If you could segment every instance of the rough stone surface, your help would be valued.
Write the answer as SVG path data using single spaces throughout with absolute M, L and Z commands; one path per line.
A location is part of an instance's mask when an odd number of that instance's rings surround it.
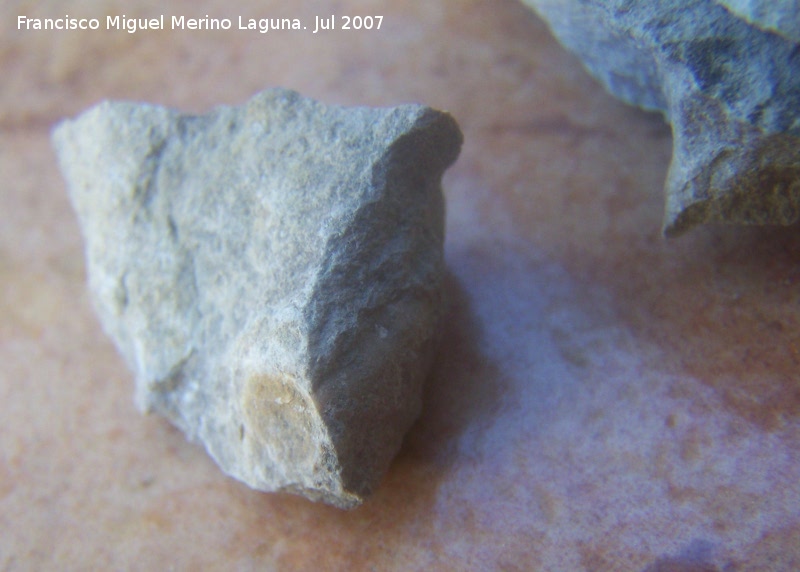
M 776 33 L 796 42 L 800 42 L 800 3 L 796 0 L 714 0 L 719 4 L 725 7 L 737 16 L 762 29 Z
M 383 109 L 330 107 L 284 90 L 267 90 L 240 107 L 221 107 L 198 117 L 155 106 L 107 101 L 58 126 L 52 137 L 85 238 L 89 287 L 101 322 L 136 375 L 136 399 L 142 410 L 159 412 L 205 448 L 225 472 L 260 490 L 294 492 L 344 508 L 357 506 L 374 488 L 401 444 L 403 435 L 419 414 L 422 383 L 431 363 L 442 306 L 443 254 L 443 200 L 440 175 L 458 156 L 462 135 L 450 115 L 417 105 Z
M 674 236 L 704 222 L 727 222 L 745 224 L 792 224 L 800 218 L 800 53 L 797 3 L 787 1 L 773 3 L 739 0 L 653 0 L 598 0 L 592 1 L 524 0 L 546 20 L 557 38 L 584 61 L 586 68 L 613 94 L 634 105 L 663 112 L 671 122 L 674 137 L 673 156 L 666 183 L 665 235 Z

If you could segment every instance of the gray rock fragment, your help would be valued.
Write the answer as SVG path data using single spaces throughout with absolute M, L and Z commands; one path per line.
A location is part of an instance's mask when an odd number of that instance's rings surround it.
M 725 7 L 734 14 L 761 29 L 779 34 L 796 43 L 800 43 L 800 2 L 796 0 L 714 0 L 719 4 Z
M 672 160 L 666 182 L 665 234 L 672 237 L 704 222 L 726 222 L 744 224 L 792 224 L 800 219 L 800 53 L 797 4 L 785 0 L 774 3 L 728 0 L 523 0 L 545 19 L 560 42 L 579 55 L 587 68 L 611 93 L 631 104 L 662 112 L 671 121 L 674 141 Z M 777 27 L 781 32 L 764 31 Z
M 160 412 L 192 439 L 201 442 L 225 472 L 259 490 L 293 492 L 347 509 L 357 505 L 375 488 L 421 408 L 421 385 L 431 363 L 442 306 L 443 254 L 443 199 L 440 178 L 459 153 L 462 135 L 451 116 L 419 105 L 382 109 L 329 107 L 286 90 L 269 90 L 239 107 L 220 107 L 200 117 L 150 105 L 105 102 L 58 126 L 52 137 L 85 240 L 89 287 L 101 322 L 136 376 L 136 399 L 142 410 Z

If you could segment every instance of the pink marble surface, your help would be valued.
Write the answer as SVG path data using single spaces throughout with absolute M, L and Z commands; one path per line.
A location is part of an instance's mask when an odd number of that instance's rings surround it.
M 670 156 L 671 134 L 660 118 L 628 108 L 607 96 L 555 42 L 540 21 L 513 0 L 466 0 L 271 2 L 59 2 L 4 2 L 0 12 L 0 570 L 306 570 L 792 571 L 800 568 L 800 228 L 702 228 L 672 242 L 661 239 L 662 185 Z M 144 100 L 201 112 L 218 103 L 238 103 L 265 87 L 282 85 L 332 103 L 381 105 L 420 101 L 453 112 L 467 137 L 461 159 L 446 175 L 448 291 L 452 300 L 442 347 L 425 396 L 424 412 L 374 498 L 355 511 L 345 512 L 289 496 L 257 493 L 223 475 L 201 449 L 157 417 L 143 417 L 133 408 L 133 380 L 95 320 L 85 289 L 81 239 L 47 137 L 53 122 L 105 98 Z M 13 24 L 20 13 L 32 16 L 88 15 L 289 16 L 312 22 L 315 15 L 380 14 L 385 18 L 380 32 L 281 33 L 215 32 L 19 33 Z

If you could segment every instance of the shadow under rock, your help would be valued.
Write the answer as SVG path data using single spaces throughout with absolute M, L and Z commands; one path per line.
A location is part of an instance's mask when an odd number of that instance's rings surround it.
M 445 277 L 447 308 L 443 321 L 439 350 L 425 387 L 421 417 L 406 437 L 400 456 L 431 462 L 438 466 L 446 465 L 454 453 L 460 435 L 470 426 L 489 423 L 498 412 L 502 398 L 508 389 L 499 366 L 482 351 L 484 332 L 471 307 L 471 302 L 466 291 L 452 272 L 448 271 Z
M 714 389 L 731 412 L 766 431 L 778 430 L 791 420 L 800 419 L 800 387 L 796 376 L 800 361 L 800 224 L 788 227 L 746 227 L 712 226 L 696 229 L 690 234 L 630 258 L 625 268 L 614 280 L 619 299 L 626 300 L 620 311 L 631 326 L 664 349 L 679 373 L 687 374 Z

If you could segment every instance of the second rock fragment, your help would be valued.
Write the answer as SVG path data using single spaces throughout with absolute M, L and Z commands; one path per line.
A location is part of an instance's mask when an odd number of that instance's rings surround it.
M 284 90 L 269 90 L 240 107 L 221 107 L 204 116 L 183 115 L 157 106 L 105 102 L 56 128 L 54 142 L 85 239 L 89 286 L 102 323 L 135 374 L 139 407 L 163 414 L 194 440 L 201 442 L 225 472 L 260 490 L 292 492 L 348 509 L 360 503 L 376 486 L 420 410 L 422 383 L 431 363 L 442 306 L 444 207 L 440 183 L 443 172 L 457 157 L 463 137 L 450 115 L 419 106 L 376 109 L 327 106 Z
M 585 66 L 611 93 L 629 103 L 663 112 L 673 126 L 673 155 L 666 183 L 665 235 L 677 235 L 699 224 L 715 221 L 742 224 L 792 224 L 800 219 L 800 11 L 794 0 L 592 0 L 522 0 L 545 18 L 558 40 L 581 58 Z

